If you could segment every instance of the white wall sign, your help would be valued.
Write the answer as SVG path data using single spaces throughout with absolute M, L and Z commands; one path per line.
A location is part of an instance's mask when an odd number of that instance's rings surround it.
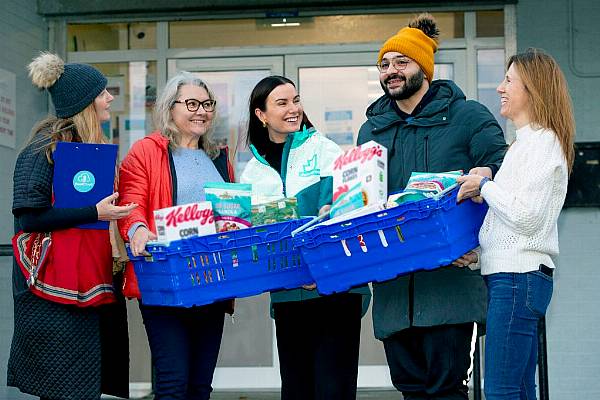
M 16 76 L 14 73 L 1 69 L 0 70 L 0 145 L 12 148 L 15 148 L 16 138 Z

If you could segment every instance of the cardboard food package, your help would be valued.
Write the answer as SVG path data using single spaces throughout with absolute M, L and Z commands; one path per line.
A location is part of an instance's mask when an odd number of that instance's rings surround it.
M 157 232 L 158 242 L 168 242 L 194 236 L 200 236 L 217 233 L 214 220 L 212 205 L 209 200 L 204 202 L 194 203 L 155 210 L 154 215 Z
M 204 188 L 207 200 L 212 203 L 215 219 L 216 228 L 217 232 L 223 232 L 244 229 L 252 226 L 251 219 L 251 201 L 252 185 L 250 184 L 217 182 L 219 183 L 205 183 Z
M 374 141 L 370 141 L 350 149 L 335 160 L 333 170 L 333 202 L 330 214 L 331 218 L 362 207 L 387 201 L 387 149 Z

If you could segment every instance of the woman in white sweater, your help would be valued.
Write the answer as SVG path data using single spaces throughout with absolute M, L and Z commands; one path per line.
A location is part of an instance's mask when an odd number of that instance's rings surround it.
M 571 102 L 565 77 L 552 57 L 538 49 L 529 49 L 525 52 L 512 56 L 504 79 L 497 89 L 501 103 L 501 114 L 512 121 L 517 128 L 516 137 L 494 179 L 477 174 L 482 169 L 476 169 L 458 180 L 461 185 L 459 199 L 481 196 L 490 206 L 479 235 L 481 252 L 470 252 L 457 261 L 457 265 L 479 262 L 488 288 L 488 305 L 485 359 L 485 395 L 487 400 L 531 400 L 536 398 L 535 375 L 537 356 L 537 327 L 539 319 L 544 316 L 552 295 L 554 263 L 552 258 L 559 254 L 557 220 L 566 195 L 568 177 L 573 163 L 575 126 Z

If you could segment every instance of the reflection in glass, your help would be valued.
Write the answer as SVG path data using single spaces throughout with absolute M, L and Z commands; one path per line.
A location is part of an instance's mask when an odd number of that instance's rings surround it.
M 299 68 L 299 85 L 301 96 L 305 111 L 318 130 L 346 150 L 355 145 L 360 127 L 366 120 L 365 112 L 368 106 L 384 94 L 379 79 L 379 72 L 377 67 L 358 66 L 360 67 L 335 67 Z M 454 79 L 454 64 L 435 64 L 434 79 Z
M 498 94 L 496 92 L 496 88 L 503 79 L 504 75 L 505 55 L 504 49 L 482 49 L 477 51 L 477 77 L 478 101 L 485 105 L 499 122 L 501 127 L 506 131 L 506 119 L 500 115 L 500 102 Z
M 502 10 L 496 11 L 476 11 L 476 37 L 504 37 L 504 14 Z
M 398 31 L 400 27 L 404 26 L 414 17 L 415 13 L 389 14 L 338 15 L 296 18 L 294 24 L 274 24 L 272 19 L 261 18 L 253 19 L 229 19 L 182 21 L 169 22 L 169 48 L 219 47 L 228 46 L 271 46 L 382 42 Z M 441 32 L 441 40 L 464 37 L 464 12 L 434 12 L 433 14 L 437 21 Z
M 92 64 L 97 68 L 108 78 L 107 89 L 115 98 L 111 103 L 111 119 L 103 124 L 104 133 L 111 142 L 119 145 L 119 160 L 123 159 L 132 144 L 143 137 L 153 129 L 152 120 L 152 111 L 156 98 L 156 62 L 143 62 L 115 63 L 104 63 Z
M 156 48 L 156 23 L 152 22 L 142 22 L 140 23 L 82 24 L 68 24 L 67 31 L 67 47 L 69 52 L 88 51 L 115 50 L 144 49 L 151 49 Z

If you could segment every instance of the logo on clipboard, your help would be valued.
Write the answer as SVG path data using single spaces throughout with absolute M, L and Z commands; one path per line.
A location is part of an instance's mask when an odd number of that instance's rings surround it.
M 82 193 L 86 193 L 90 191 L 94 188 L 95 184 L 95 177 L 91 171 L 83 170 L 76 173 L 73 178 L 73 186 L 75 190 Z

